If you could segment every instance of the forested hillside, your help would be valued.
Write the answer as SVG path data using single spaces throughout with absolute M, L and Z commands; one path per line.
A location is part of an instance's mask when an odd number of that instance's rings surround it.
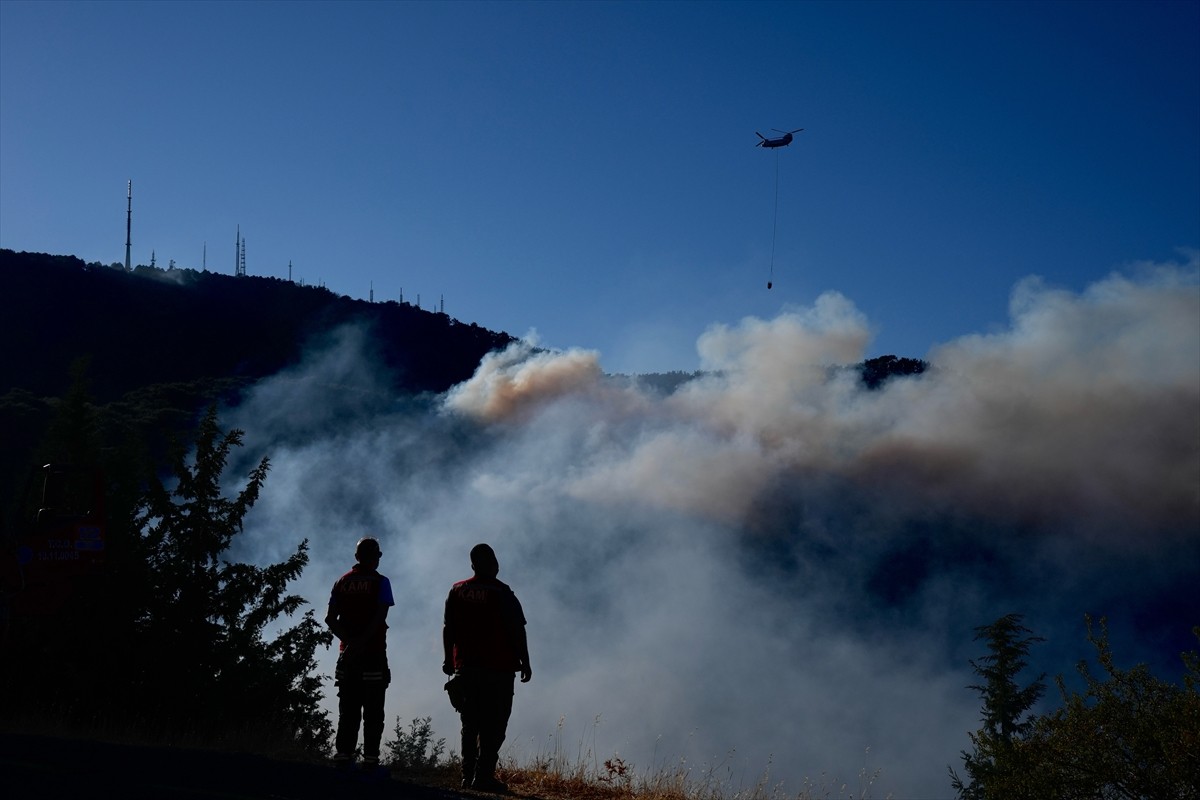
M 485 352 L 508 344 L 513 337 L 454 320 L 446 315 L 395 302 L 371 303 L 337 295 L 321 287 L 301 286 L 281 279 L 138 267 L 131 272 L 83 262 L 75 257 L 0 251 L 0 331 L 8 345 L 0 359 L 0 393 L 16 387 L 40 396 L 60 396 L 72 382 L 66 366 L 79 357 L 88 357 L 91 392 L 100 403 L 110 401 L 138 387 L 206 378 L 259 378 L 298 360 L 305 347 L 342 324 L 364 324 L 400 392 L 441 391 L 469 377 Z
M 6 510 L 23 489 L 24 477 L 34 462 L 63 458 L 62 443 L 46 442 L 57 400 L 75 389 L 97 410 L 93 433 L 110 448 L 115 440 L 152 448 L 190 428 L 209 402 L 234 399 L 239 390 L 300 360 L 306 348 L 318 345 L 342 325 L 361 325 L 380 365 L 380 382 L 400 395 L 442 391 L 470 376 L 485 353 L 506 346 L 514 338 L 407 304 L 367 302 L 273 278 L 241 277 L 184 269 L 164 270 L 141 266 L 129 272 L 72 257 L 0 250 L 0 336 L 6 344 L 0 354 L 0 435 L 6 444 L 0 456 L 0 486 Z

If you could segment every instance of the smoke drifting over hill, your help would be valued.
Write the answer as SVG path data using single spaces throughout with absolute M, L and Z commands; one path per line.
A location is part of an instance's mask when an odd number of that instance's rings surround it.
M 1200 580 L 1200 268 L 1193 254 L 1187 264 L 1142 266 L 1072 294 L 1028 280 L 1014 290 L 1008 329 L 959 339 L 928 353 L 931 370 L 866 391 L 854 371 L 830 368 L 863 360 L 870 324 L 848 299 L 832 292 L 775 318 L 710 328 L 697 342 L 707 372 L 667 396 L 603 375 L 596 352 L 541 352 L 520 344 L 485 358 L 474 377 L 442 396 L 397 403 L 351 330 L 299 369 L 265 381 L 222 421 L 247 431 L 246 459 L 269 454 L 273 466 L 238 557 L 278 561 L 306 536 L 314 559 L 297 587 L 322 613 L 329 586 L 352 562 L 353 543 L 364 534 L 379 536 L 398 603 L 391 616 L 389 719 L 433 715 L 435 728 L 457 750 L 457 722 L 441 690 L 440 609 L 450 582 L 469 576 L 468 549 L 479 541 L 491 542 L 529 620 L 534 682 L 519 686 L 508 740 L 513 753 L 619 754 L 642 771 L 685 764 L 695 778 L 713 766 L 718 777 L 753 783 L 766 768 L 795 792 L 806 777 L 854 782 L 863 767 L 883 769 L 872 795 L 949 797 L 946 772 L 979 719 L 966 659 L 980 653 L 971 629 L 1015 610 L 1048 641 L 1037 653 L 1055 673 L 1087 654 L 1082 614 L 1109 615 L 1118 653 L 1171 666 L 1200 610 L 1184 588 Z

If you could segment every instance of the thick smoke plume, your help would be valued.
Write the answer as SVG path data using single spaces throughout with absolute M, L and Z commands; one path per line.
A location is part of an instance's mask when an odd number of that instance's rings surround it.
M 1008 329 L 951 341 L 928 354 L 931 370 L 867 391 L 849 366 L 865 358 L 871 326 L 850 300 L 833 292 L 774 318 L 711 328 L 697 341 L 706 372 L 669 394 L 604 374 L 594 351 L 543 352 L 523 344 L 485 358 L 474 377 L 443 397 L 400 401 L 378 388 L 389 384 L 362 355 L 361 332 L 346 332 L 301 369 L 264 382 L 225 422 L 247 431 L 247 459 L 269 454 L 274 467 L 247 527 L 244 558 L 279 560 L 307 536 L 314 558 L 298 588 L 322 614 L 330 584 L 350 566 L 357 537 L 379 536 L 398 603 L 391 613 L 389 719 L 430 716 L 455 750 L 457 723 L 441 688 L 440 615 L 449 583 L 469 575 L 467 551 L 480 540 L 492 543 L 528 617 L 534 680 L 519 687 L 507 746 L 518 760 L 540 753 L 603 760 L 617 753 L 644 773 L 679 768 L 750 786 L 766 771 L 795 792 L 806 778 L 854 787 L 863 768 L 883 770 L 872 796 L 950 797 L 946 773 L 979 720 L 966 659 L 980 654 L 971 629 L 1014 610 L 1050 641 L 1039 651 L 1053 674 L 1087 655 L 1082 614 L 1109 615 L 1118 651 L 1170 669 L 1200 611 L 1185 589 L 1200 580 L 1200 272 L 1195 255 L 1186 264 L 1142 266 L 1073 294 L 1027 280 L 1014 289 Z

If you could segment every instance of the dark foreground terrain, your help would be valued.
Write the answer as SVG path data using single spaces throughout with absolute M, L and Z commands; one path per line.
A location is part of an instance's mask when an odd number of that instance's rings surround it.
M 262 756 L 191 749 L 116 744 L 82 740 L 0 733 L 0 796 L 13 800 L 72 798 L 118 798 L 122 800 L 318 800 L 347 797 L 363 800 L 386 798 L 393 800 L 454 800 L 458 798 L 485 798 L 491 795 L 434 788 L 391 777 L 367 780 L 360 774 L 342 772 L 327 765 L 277 760 Z

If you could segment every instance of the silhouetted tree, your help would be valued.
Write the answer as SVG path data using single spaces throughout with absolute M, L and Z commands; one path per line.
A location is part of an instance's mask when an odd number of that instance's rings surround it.
M 147 560 L 149 582 L 139 620 L 141 647 L 146 651 L 141 680 L 150 697 L 163 699 L 148 710 L 168 732 L 173 728 L 212 737 L 241 734 L 278 738 L 307 750 L 325 751 L 332 728 L 326 714 L 318 708 L 321 692 L 320 678 L 314 676 L 316 648 L 333 640 L 308 610 L 299 623 L 266 642 L 263 631 L 276 620 L 299 610 L 307 601 L 285 590 L 308 562 L 306 539 L 285 562 L 265 567 L 222 561 L 261 489 L 270 465 L 265 456 L 249 474 L 247 483 L 233 498 L 223 495 L 220 483 L 231 449 L 243 443 L 240 429 L 221 434 L 213 406 L 200 421 L 194 455 L 190 463 L 178 452 L 174 460 L 175 486 L 170 490 L 157 480 L 139 506 L 134 520 Z
M 982 729 L 969 735 L 975 749 L 970 753 L 963 751 L 962 756 L 967 777 L 965 783 L 951 767 L 952 785 L 959 797 L 968 800 L 986 800 L 1010 796 L 997 791 L 997 782 L 1014 773 L 1015 744 L 1030 732 L 1033 722 L 1023 718 L 1045 691 L 1044 674 L 1028 686 L 1019 687 L 1016 677 L 1026 667 L 1030 644 L 1043 640 L 1021 624 L 1022 615 L 1008 614 L 989 625 L 976 628 L 976 640 L 985 639 L 990 653 L 970 662 L 976 674 L 983 678 L 983 683 L 967 687 L 980 692 L 983 702 Z

